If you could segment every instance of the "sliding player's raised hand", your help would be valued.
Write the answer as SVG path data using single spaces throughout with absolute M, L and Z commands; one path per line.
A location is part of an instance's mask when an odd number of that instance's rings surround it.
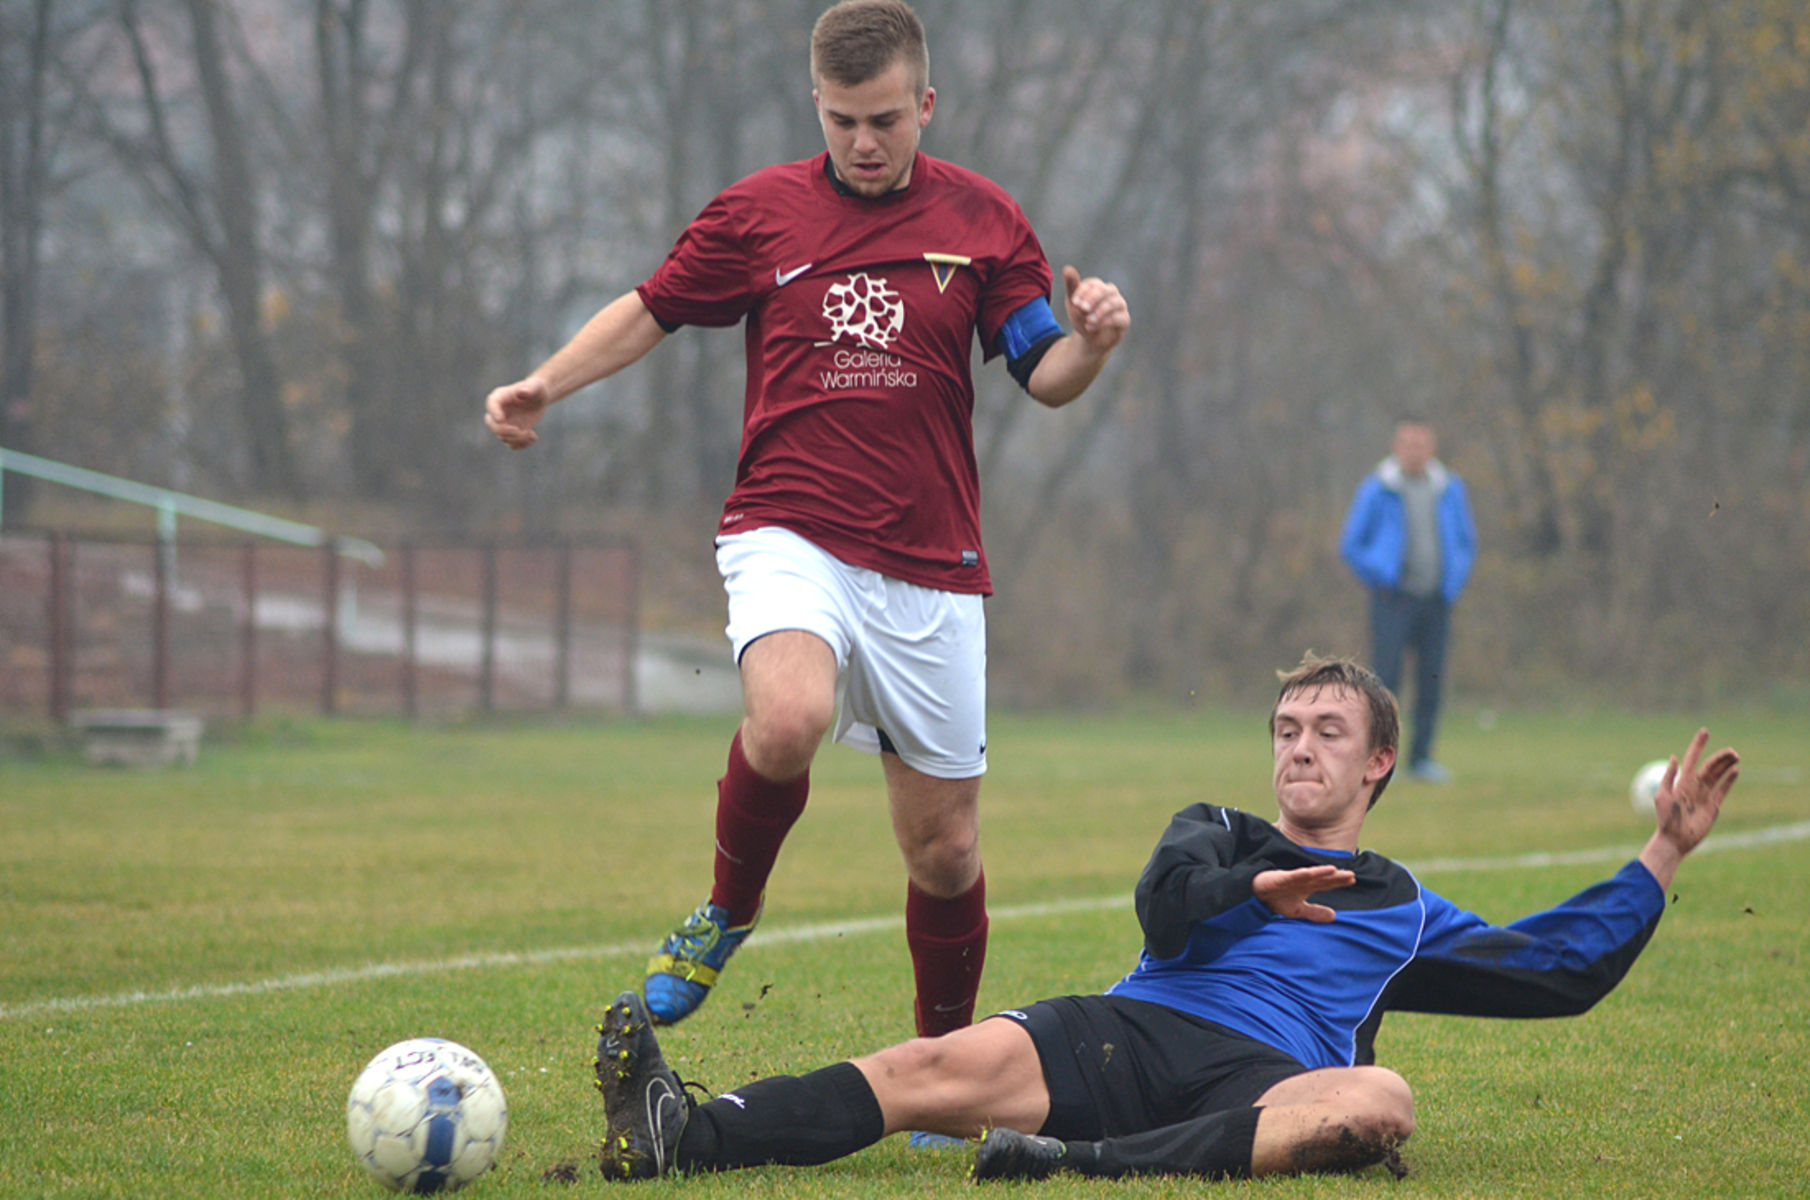
M 1692 739 L 1682 759 L 1672 758 L 1655 796 L 1656 831 L 1639 857 L 1664 887 L 1669 887 L 1678 863 L 1704 840 L 1717 820 L 1723 804 L 1738 777 L 1739 755 L 1730 747 L 1701 759 L 1708 740 L 1707 729 L 1700 728 Z
M 1659 833 L 1675 844 L 1681 856 L 1693 850 L 1707 835 L 1717 819 L 1724 801 L 1738 776 L 1739 755 L 1730 747 L 1720 750 L 1698 765 L 1708 740 L 1708 729 L 1698 729 L 1681 760 L 1673 758 L 1655 796 Z

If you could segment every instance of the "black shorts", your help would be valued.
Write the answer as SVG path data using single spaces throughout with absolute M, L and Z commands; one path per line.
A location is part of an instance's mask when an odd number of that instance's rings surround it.
M 1017 1021 L 1032 1035 L 1050 1095 L 1050 1113 L 1039 1133 L 1068 1140 L 1094 1140 L 1168 1126 L 1206 1113 L 1251 1106 L 1270 1086 L 1309 1069 L 1291 1055 L 1209 1021 L 1153 1003 L 1108 995 L 1060 997 L 994 1016 Z

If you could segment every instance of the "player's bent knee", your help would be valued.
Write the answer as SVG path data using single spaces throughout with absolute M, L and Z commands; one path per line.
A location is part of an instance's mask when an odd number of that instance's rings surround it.
M 1407 1082 L 1398 1074 L 1384 1067 L 1357 1068 L 1361 1073 L 1356 1082 L 1352 1105 L 1348 1110 L 1348 1116 L 1362 1125 L 1365 1133 L 1381 1141 L 1395 1143 L 1407 1140 L 1415 1129 L 1415 1118 L 1413 1096 Z
M 743 751 L 751 766 L 762 773 L 779 780 L 791 778 L 808 769 L 833 719 L 833 710 L 822 710 L 807 702 L 767 707 L 759 712 L 750 712 L 744 726 Z
M 920 890 L 932 896 L 947 899 L 962 895 L 972 887 L 980 869 L 977 838 L 943 840 L 935 839 L 902 846 L 909 874 Z
M 1289 1078 L 1267 1092 L 1259 1101 L 1263 1105 L 1304 1106 L 1322 1113 L 1328 1122 L 1325 1126 L 1367 1143 L 1397 1144 L 1411 1136 L 1415 1125 L 1413 1095 L 1406 1081 L 1396 1072 L 1377 1066 L 1321 1069 Z
M 913 822 L 896 826 L 900 848 L 913 879 L 922 889 L 940 897 L 952 897 L 963 893 L 971 886 L 980 869 L 980 842 L 978 822 L 971 813 L 946 815 L 942 820 Z

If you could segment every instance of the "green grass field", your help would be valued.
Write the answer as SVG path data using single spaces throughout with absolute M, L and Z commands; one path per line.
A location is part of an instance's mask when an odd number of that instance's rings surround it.
M 0 1196 L 380 1196 L 344 1144 L 343 1103 L 352 1079 L 372 1053 L 408 1035 L 445 1035 L 484 1054 L 507 1088 L 512 1122 L 500 1166 L 465 1194 L 482 1197 L 596 1194 L 600 1110 L 589 1084 L 593 1022 L 609 997 L 634 984 L 653 943 L 707 888 L 714 788 L 732 722 L 723 718 L 573 726 L 410 728 L 394 724 L 270 722 L 206 749 L 197 768 L 155 774 L 88 770 L 69 758 L 0 761 Z M 1810 898 L 1801 880 L 1810 805 L 1810 742 L 1802 715 L 1730 712 L 1711 716 L 1712 741 L 1744 752 L 1743 777 L 1711 845 L 1681 869 L 1672 910 L 1623 987 L 1584 1018 L 1516 1024 L 1396 1015 L 1384 1025 L 1378 1056 L 1414 1085 L 1420 1112 L 1403 1183 L 1383 1173 L 1220 1185 L 1243 1196 L 1804 1196 L 1810 1189 Z M 1262 714 L 993 718 L 983 810 L 993 930 L 982 1008 L 1106 987 L 1132 964 L 1138 941 L 1129 888 L 1172 810 L 1205 797 L 1273 816 Z M 755 1076 L 810 1068 L 897 1040 L 910 1031 L 910 973 L 900 926 L 904 885 L 872 759 L 835 747 L 819 757 L 811 805 L 780 859 L 763 926 L 701 1014 L 663 1039 L 680 1072 L 720 1091 Z M 1430 886 L 1495 920 L 1555 903 L 1617 867 L 1647 836 L 1624 791 L 1640 762 L 1684 747 L 1690 719 L 1569 712 L 1450 718 L 1442 755 L 1459 781 L 1441 789 L 1396 782 L 1373 816 L 1367 843 L 1415 867 Z M 838 1165 L 639 1184 L 641 1195 L 911 1197 L 965 1190 L 965 1152 L 908 1152 L 897 1137 Z M 1172 1196 L 1200 1185 L 1151 1179 L 1112 1186 L 1116 1195 Z M 1037 1184 L 1051 1198 L 1101 1194 L 1102 1184 Z M 542 1179 L 565 1161 L 581 1168 L 569 1188 Z

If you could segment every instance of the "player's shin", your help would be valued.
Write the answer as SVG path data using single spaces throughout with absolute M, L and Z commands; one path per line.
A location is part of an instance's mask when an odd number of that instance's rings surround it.
M 715 1171 L 767 1164 L 816 1165 L 849 1155 L 878 1141 L 886 1131 L 880 1105 L 864 1076 L 853 1064 L 844 1062 L 800 1076 L 777 1076 L 758 1080 L 698 1106 L 691 1115 L 676 1150 L 675 1161 L 680 1171 Z
M 913 963 L 916 992 L 916 1020 L 919 1037 L 936 1037 L 971 1024 L 986 953 L 988 929 L 984 872 L 966 894 L 948 899 L 933 898 L 913 884 L 909 885 L 906 909 L 907 940 Z
M 1213 1179 L 1244 1178 L 1252 1174 L 1253 1150 L 1261 1108 L 1251 1107 L 1213 1113 L 1179 1124 L 1092 1143 L 1097 1158 L 1082 1173 L 1106 1178 L 1153 1174 L 1195 1175 Z
M 809 790 L 809 773 L 783 783 L 764 778 L 749 765 L 743 753 L 739 730 L 732 741 L 726 771 L 718 786 L 714 878 L 711 901 L 727 910 L 731 927 L 751 923 L 760 907 L 761 897 L 783 842 L 805 807 Z

